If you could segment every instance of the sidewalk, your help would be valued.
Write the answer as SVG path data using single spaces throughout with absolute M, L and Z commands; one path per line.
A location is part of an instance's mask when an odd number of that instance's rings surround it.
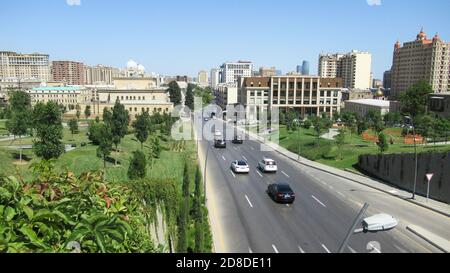
M 261 137 L 251 132 L 246 132 L 241 128 L 238 129 L 250 136 L 252 138 L 270 147 L 279 153 L 299 163 L 307 166 L 336 176 L 345 179 L 358 183 L 383 192 L 417 205 L 431 210 L 444 215 L 450 218 L 450 205 L 442 202 L 436 201 L 431 199 L 427 202 L 425 197 L 416 195 L 416 200 L 411 199 L 412 194 L 411 193 L 387 184 L 381 182 L 369 177 L 351 172 L 338 169 L 303 158 L 294 153 L 289 151 L 283 147 L 273 143 L 266 141 Z

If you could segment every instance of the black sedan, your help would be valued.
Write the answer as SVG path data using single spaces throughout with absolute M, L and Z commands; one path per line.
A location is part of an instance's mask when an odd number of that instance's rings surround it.
M 220 140 L 216 140 L 214 143 L 214 147 L 217 148 L 221 148 L 225 149 L 226 147 L 226 141 L 222 139 Z
M 267 192 L 268 194 L 275 202 L 280 203 L 292 204 L 295 200 L 296 195 L 295 194 L 289 185 L 290 184 L 284 183 L 275 183 L 277 184 L 272 184 L 268 186 Z

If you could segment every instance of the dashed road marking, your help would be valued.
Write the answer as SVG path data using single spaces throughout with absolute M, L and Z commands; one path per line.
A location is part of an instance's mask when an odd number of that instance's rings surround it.
M 283 171 L 282 170 L 282 174 L 289 178 L 291 177 Z
M 325 250 L 327 253 L 331 253 L 328 249 L 324 244 L 321 244 L 321 245 Z
M 346 196 L 342 193 L 338 191 L 337 192 L 338 194 L 345 198 Z
M 264 176 L 258 171 L 256 171 L 259 176 L 262 177 Z
M 274 248 L 275 253 L 279 253 L 279 252 L 275 245 L 272 245 L 273 250 Z
M 370 242 L 367 246 L 369 247 L 367 248 L 371 247 L 373 251 L 377 253 L 381 253 L 382 252 L 371 243 Z
M 249 253 L 252 254 L 253 252 L 251 248 L 249 246 Z
M 226 160 L 226 159 L 223 155 L 222 158 L 225 162 Z
M 324 207 L 326 207 L 326 205 L 319 200 L 319 199 L 312 195 L 312 198 L 318 202 L 318 203 Z
M 248 159 L 244 156 L 242 156 L 243 159 L 248 162 Z
M 247 200 L 251 208 L 253 208 L 253 206 L 251 202 L 250 201 L 250 200 L 246 194 L 245 197 Z
M 349 246 L 348 245 L 348 249 L 353 253 L 357 253 L 354 249 Z
M 250 148 L 251 150 L 255 150 L 255 148 L 251 147 Z
M 235 174 L 231 169 L 230 172 L 233 176 L 235 179 L 236 177 L 236 175 Z

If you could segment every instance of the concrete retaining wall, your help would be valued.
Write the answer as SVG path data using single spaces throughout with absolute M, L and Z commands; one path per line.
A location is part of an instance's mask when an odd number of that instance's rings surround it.
M 396 186 L 404 190 L 412 191 L 414 186 L 415 154 L 391 154 L 389 155 L 363 155 L 359 157 L 359 167 L 361 171 L 369 175 L 380 179 L 388 183 Z M 416 193 L 426 197 L 427 189 L 427 181 L 426 174 L 431 173 L 435 173 L 431 182 L 430 189 L 430 198 L 443 202 L 450 203 L 450 152 L 445 153 L 423 153 L 418 155 L 418 173 Z

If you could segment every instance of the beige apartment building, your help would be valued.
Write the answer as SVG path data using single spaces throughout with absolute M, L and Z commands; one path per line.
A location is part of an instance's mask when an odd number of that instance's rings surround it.
M 74 108 L 77 104 L 81 106 L 84 111 L 84 106 L 90 104 L 91 100 L 91 96 L 89 91 L 83 87 L 79 86 L 47 86 L 43 87 L 38 87 L 30 89 L 26 91 L 30 96 L 32 105 L 39 103 L 46 103 L 52 101 L 60 105 L 66 106 L 69 109 L 72 105 Z
M 203 70 L 198 73 L 198 77 L 197 81 L 199 85 L 204 86 L 208 86 L 209 82 L 208 81 L 208 72 Z
M 14 52 L 4 51 L 0 51 L 0 81 L 21 81 L 30 80 L 35 81 L 46 82 L 50 80 L 51 78 L 49 55 L 45 54 L 36 53 L 30 54 L 23 54 Z
M 258 113 L 262 110 L 271 110 L 278 107 L 282 112 L 291 109 L 295 110 L 303 117 L 315 115 L 319 116 L 323 113 L 327 113 L 331 118 L 336 112 L 340 112 L 343 86 L 342 79 L 336 78 L 322 78 L 315 76 L 303 76 L 298 75 L 294 76 L 255 77 L 241 78 L 238 87 L 239 91 L 238 102 L 245 107 L 248 120 L 254 120 L 258 119 Z
M 318 75 L 323 78 L 343 78 L 343 87 L 354 89 L 369 89 L 372 85 L 372 57 L 371 53 L 354 50 L 352 52 L 345 54 L 321 54 L 319 57 L 319 71 Z
M 394 97 L 405 91 L 414 84 L 422 80 L 427 81 L 432 87 L 434 92 L 438 93 L 450 91 L 450 43 L 444 41 L 436 34 L 430 41 L 423 30 L 417 36 L 415 41 L 406 42 L 402 45 L 399 41 L 395 44 L 393 60 L 392 74 L 391 93 Z
M 120 69 L 112 67 L 100 65 L 99 65 L 91 67 L 89 66 L 84 66 L 84 84 L 87 85 L 112 85 L 113 83 L 113 79 L 116 78 L 120 76 Z
M 276 67 L 267 68 L 265 67 L 261 67 L 259 70 L 259 76 L 264 77 L 269 77 L 276 76 L 277 74 Z
M 236 105 L 238 102 L 238 89 L 236 84 L 220 84 L 214 89 L 214 93 L 216 100 L 216 104 L 220 107 L 221 107 L 223 111 L 226 111 L 227 106 L 230 105 Z

